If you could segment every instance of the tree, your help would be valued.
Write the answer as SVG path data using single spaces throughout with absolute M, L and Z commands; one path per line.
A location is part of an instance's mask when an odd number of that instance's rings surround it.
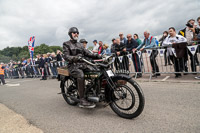
M 28 46 L 25 46 L 21 47 L 7 47 L 2 50 L 0 50 L 0 61 L 7 63 L 8 62 L 12 59 L 12 60 L 17 61 L 21 60 L 21 58 L 30 58 L 29 49 L 28 51 Z M 58 50 L 62 51 L 62 47 L 58 46 L 49 46 L 43 43 L 43 44 L 40 45 L 35 47 L 34 50 L 34 57 L 38 54 L 45 54 L 49 52 L 55 52 L 56 54 L 57 50 Z
M 63 51 L 62 47 L 58 46 L 50 46 L 51 51 L 56 53 L 57 51 L 58 50 Z
M 49 52 L 51 52 L 49 46 L 45 44 L 41 44 L 40 46 L 36 46 L 34 50 L 35 55 L 40 54 L 45 54 Z
M 1 55 L 0 56 L 0 62 L 7 63 L 9 63 L 11 59 L 12 58 L 7 56 Z

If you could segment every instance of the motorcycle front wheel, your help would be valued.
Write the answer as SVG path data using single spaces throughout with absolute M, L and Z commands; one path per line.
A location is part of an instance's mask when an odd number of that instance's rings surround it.
M 112 92 L 111 97 L 112 101 L 110 104 L 111 109 L 119 116 L 123 118 L 130 119 L 131 119 L 135 118 L 141 114 L 144 108 L 145 102 L 144 95 L 142 91 L 140 86 L 132 79 L 127 80 L 129 81 L 119 79 L 115 81 L 114 82 L 116 86 L 116 87 Z

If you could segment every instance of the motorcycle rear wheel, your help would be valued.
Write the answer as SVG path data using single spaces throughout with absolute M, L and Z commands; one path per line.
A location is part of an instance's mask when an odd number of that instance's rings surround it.
M 78 102 L 76 102 L 69 97 L 70 96 L 72 96 L 78 98 L 78 92 L 76 86 L 74 82 L 75 81 L 71 79 L 67 79 L 64 83 L 64 85 L 61 89 L 62 94 L 65 101 L 70 105 L 74 106 L 78 104 Z M 70 88 L 68 87 L 73 87 L 75 88 L 71 88 L 72 92 L 69 92 Z

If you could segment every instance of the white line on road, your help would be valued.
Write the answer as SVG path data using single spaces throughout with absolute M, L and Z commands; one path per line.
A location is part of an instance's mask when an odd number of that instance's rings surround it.
M 40 80 L 38 79 L 32 79 L 28 80 L 24 79 L 17 80 L 17 78 L 15 82 L 15 80 L 10 81 L 6 81 L 6 82 L 10 82 L 14 83 L 19 82 L 19 83 L 22 82 L 27 82 L 36 80 Z
M 6 86 L 12 86 L 10 87 L 16 86 L 20 86 L 19 82 L 18 84 L 6 84 Z
M 160 81 L 165 81 L 171 76 L 166 76 L 165 78 Z

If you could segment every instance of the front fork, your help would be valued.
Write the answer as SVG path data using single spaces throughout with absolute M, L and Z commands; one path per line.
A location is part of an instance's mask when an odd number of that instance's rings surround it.
M 110 91 L 111 89 L 113 93 L 115 91 L 118 96 L 121 97 L 120 93 L 117 91 L 117 86 L 115 82 L 113 81 L 111 77 L 109 77 L 105 69 L 104 70 L 104 74 L 106 77 L 106 78 L 109 88 L 111 88 Z M 122 89 L 122 91 L 123 91 L 123 90 Z

